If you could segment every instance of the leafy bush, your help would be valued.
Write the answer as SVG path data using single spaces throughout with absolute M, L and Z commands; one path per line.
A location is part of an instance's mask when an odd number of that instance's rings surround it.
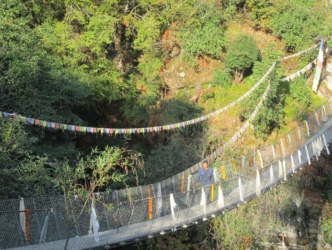
M 278 61 L 282 54 L 282 50 L 278 49 L 276 43 L 270 42 L 267 46 L 263 51 L 262 55 L 263 53 L 262 61 L 256 61 L 254 64 L 252 71 L 252 75 L 249 76 L 254 80 L 254 82 L 258 82 L 262 77 L 268 70 L 272 65 L 272 63 Z M 281 68 L 277 66 L 276 71 L 276 73 L 279 77 L 281 73 Z
M 187 22 L 181 30 L 180 36 L 181 46 L 185 56 L 187 60 L 194 57 L 199 56 L 208 55 L 214 57 L 219 57 L 222 52 L 224 44 L 224 29 L 222 16 L 218 8 L 211 4 L 202 3 L 193 10 L 197 12 L 187 21 Z
M 263 106 L 256 117 L 253 122 L 255 129 L 255 135 L 260 138 L 264 138 L 269 135 L 275 128 L 279 128 L 282 123 L 283 119 L 283 113 L 284 97 L 281 92 L 277 74 L 278 69 L 275 69 L 269 76 L 270 79 L 271 89 L 267 96 L 266 100 L 263 102 Z M 253 97 L 248 100 L 246 105 L 243 107 L 242 114 L 245 118 L 249 118 L 250 115 L 256 107 L 262 96 L 265 89 L 266 89 L 267 85 L 263 83 L 251 96 Z
M 271 21 L 271 27 L 275 35 L 279 37 L 284 41 L 286 46 L 288 50 L 298 50 L 306 47 L 308 43 L 312 43 L 312 42 L 320 33 L 323 29 L 320 21 L 321 17 L 314 13 L 308 8 L 298 4 L 299 5 L 288 6 L 273 15 Z
M 250 36 L 246 34 L 238 36 L 235 41 L 230 44 L 227 50 L 226 56 L 225 65 L 234 76 L 236 81 L 241 82 L 244 76 L 251 71 L 253 67 L 255 62 L 259 60 L 260 56 L 260 52 L 258 47 L 254 39 Z
M 312 103 L 312 98 L 309 87 L 307 86 L 306 79 L 302 76 L 303 77 L 298 77 L 293 80 L 292 81 L 289 85 L 290 89 L 290 96 L 294 99 L 302 103 L 306 108 L 310 106 Z
M 331 246 L 332 244 L 332 218 L 331 213 L 332 215 L 332 205 L 331 203 L 327 209 L 326 214 L 323 215 L 323 220 L 321 223 L 320 227 L 324 236 L 324 240 L 328 242 Z
M 254 22 L 256 26 L 265 29 L 269 29 L 269 21 L 271 13 L 273 13 L 273 10 L 271 1 L 267 0 L 246 0 L 246 4 L 250 11 L 251 11 L 251 15 L 250 15 Z
M 296 78 L 289 83 L 289 82 L 282 83 L 284 92 L 287 96 L 286 100 L 287 106 L 285 111 L 289 114 L 287 116 L 292 119 L 303 120 L 307 118 L 307 114 L 309 110 L 313 104 L 313 97 L 308 85 L 307 84 L 305 76 L 301 76 Z
M 215 69 L 213 80 L 212 78 L 211 84 L 213 87 L 218 85 L 222 86 L 222 87 L 227 89 L 228 88 L 232 85 L 231 77 L 230 76 L 227 72 L 217 69 L 216 71 Z
M 331 172 L 327 175 L 327 179 L 324 186 L 325 186 L 325 197 L 327 201 L 322 210 L 322 219 L 320 225 L 324 238 L 324 240 L 328 242 L 331 246 L 332 244 L 332 215 L 332 172 Z

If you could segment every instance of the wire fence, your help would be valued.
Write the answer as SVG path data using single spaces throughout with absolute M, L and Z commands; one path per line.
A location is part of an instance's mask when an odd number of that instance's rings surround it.
M 5 200 L 0 200 L 0 245 L 2 249 L 10 248 L 33 249 L 63 249 L 68 238 L 68 249 L 83 249 L 105 245 L 114 245 L 123 242 L 136 240 L 149 235 L 162 233 L 167 230 L 173 230 L 199 220 L 207 218 L 215 213 L 228 210 L 240 203 L 252 198 L 281 181 L 287 180 L 288 176 L 320 156 L 320 152 L 324 149 L 328 151 L 328 144 L 332 139 L 332 101 L 330 100 L 314 112 L 297 127 L 279 139 L 273 144 L 264 147 L 251 154 L 232 161 L 224 165 L 213 168 L 216 182 L 214 186 L 209 188 L 210 195 L 207 201 L 203 194 L 202 187 L 196 187 L 196 172 L 190 172 L 174 176 L 158 183 L 115 191 L 108 194 L 104 193 L 96 194 L 97 198 L 101 201 L 94 206 L 99 224 L 99 230 L 97 237 L 90 231 L 91 209 L 90 204 L 80 213 L 82 206 L 82 201 L 72 198 L 70 208 L 66 209 L 64 197 L 51 197 Z M 109 210 L 105 204 L 113 206 Z

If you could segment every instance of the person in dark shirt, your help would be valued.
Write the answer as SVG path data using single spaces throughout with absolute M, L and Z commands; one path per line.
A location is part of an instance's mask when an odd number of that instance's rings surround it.
M 209 167 L 208 163 L 205 159 L 203 162 L 203 168 L 201 168 L 198 172 L 196 180 L 196 186 L 199 186 L 199 182 L 204 189 L 206 195 L 207 203 L 210 199 L 210 195 L 211 185 L 214 184 L 215 184 L 215 180 L 213 172 L 214 171 L 210 168 Z

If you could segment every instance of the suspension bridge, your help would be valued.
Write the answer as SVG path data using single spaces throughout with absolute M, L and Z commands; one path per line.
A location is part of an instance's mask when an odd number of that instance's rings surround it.
M 71 197 L 70 208 L 64 206 L 69 202 L 62 196 L 4 200 L 0 200 L 0 249 L 64 249 L 89 249 L 101 246 L 118 246 L 141 240 L 189 226 L 214 217 L 218 213 L 224 213 L 248 201 L 284 181 L 302 168 L 311 163 L 312 159 L 318 159 L 322 151 L 330 154 L 328 145 L 332 140 L 332 98 L 312 113 L 294 129 L 271 144 L 257 150 L 246 156 L 241 157 L 221 166 L 212 166 L 216 183 L 210 187 L 210 199 L 207 201 L 204 189 L 195 186 L 197 171 L 201 166 L 201 162 L 176 175 L 157 183 L 114 191 L 110 193 L 96 193 L 95 197 L 102 202 L 89 203 L 82 212 L 83 202 L 75 196 Z M 225 148 L 229 146 L 241 136 L 262 107 L 270 88 L 269 83 L 263 96 L 247 122 L 241 127 L 229 141 L 206 158 L 212 165 Z M 311 64 L 292 75 L 281 80 L 289 81 L 312 68 Z M 34 125 L 39 125 L 38 119 L 20 117 L 21 120 Z M 202 118 L 193 120 L 182 125 L 187 125 L 207 119 L 218 113 L 213 113 Z M 275 62 L 269 70 L 255 86 L 263 82 L 274 68 Z M 50 123 L 50 128 L 61 128 L 71 130 L 68 125 L 58 125 Z M 318 46 L 318 44 L 306 50 L 281 60 L 285 60 L 293 56 L 299 56 Z M 93 132 L 99 130 L 94 128 L 77 129 L 75 125 L 75 130 L 80 132 L 84 131 Z M 133 133 L 143 131 L 135 128 L 121 131 Z M 250 95 L 255 90 L 251 90 L 237 100 L 240 101 Z M 322 59 L 318 55 L 318 59 L 314 61 L 319 69 Z M 167 125 L 166 129 L 177 128 L 181 123 L 177 125 Z M 12 114 L 2 112 L 2 117 L 13 117 Z M 144 129 L 143 132 L 150 132 L 159 127 Z M 322 41 L 319 54 L 322 54 Z M 225 110 L 234 104 L 220 110 Z M 110 209 L 104 205 L 111 205 Z M 103 131 L 109 133 L 110 129 Z

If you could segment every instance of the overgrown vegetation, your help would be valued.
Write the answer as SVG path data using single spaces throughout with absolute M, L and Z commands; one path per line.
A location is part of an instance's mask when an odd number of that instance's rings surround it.
M 212 0 L 177 1 L 173 0 L 101 1 L 59 0 L 8 0 L 0 2 L 0 110 L 49 121 L 100 127 L 142 127 L 160 125 L 188 120 L 220 108 L 234 100 L 256 83 L 272 64 L 284 54 L 299 51 L 331 35 L 331 5 L 329 1 L 281 0 Z M 229 138 L 235 130 L 250 114 L 261 97 L 267 83 L 264 83 L 246 102 L 236 106 L 219 119 L 173 131 L 112 137 L 55 130 L 25 125 L 19 122 L 19 117 L 0 120 L 0 198 L 11 198 L 50 195 L 74 192 L 73 183 L 53 184 L 60 172 L 68 175 L 79 174 L 77 182 L 81 184 L 93 177 L 95 170 L 110 174 L 98 185 L 88 185 L 85 190 L 89 192 L 127 187 L 136 185 L 136 175 L 131 171 L 124 171 L 123 160 L 135 170 L 144 159 L 145 176 L 142 170 L 137 172 L 139 184 L 145 184 L 168 178 L 191 166 Z M 275 131 L 289 129 L 289 123 L 303 119 L 321 100 L 310 91 L 307 80 L 310 73 L 294 80 L 291 84 L 279 81 L 280 78 L 305 65 L 316 57 L 317 49 L 309 54 L 293 61 L 293 65 L 278 65 L 270 80 L 272 90 L 254 123 L 255 130 L 251 138 L 240 146 L 251 149 L 250 142 L 265 142 Z M 239 242 L 234 242 L 230 235 L 221 235 L 228 241 L 217 243 L 221 246 L 253 243 L 257 237 L 263 237 L 259 230 L 254 235 L 251 227 L 230 217 L 227 221 L 217 220 L 220 225 L 237 225 Z M 98 159 L 103 162 L 109 161 L 111 157 L 120 157 L 114 165 L 96 169 Z M 240 214 L 246 218 L 246 213 L 255 211 L 240 208 Z M 330 227 L 328 218 L 323 226 L 326 233 Z M 233 157 L 242 149 L 236 148 L 229 157 Z M 226 233 L 228 229 L 223 232 L 214 231 L 215 235 Z M 141 161 L 130 161 L 138 157 Z

